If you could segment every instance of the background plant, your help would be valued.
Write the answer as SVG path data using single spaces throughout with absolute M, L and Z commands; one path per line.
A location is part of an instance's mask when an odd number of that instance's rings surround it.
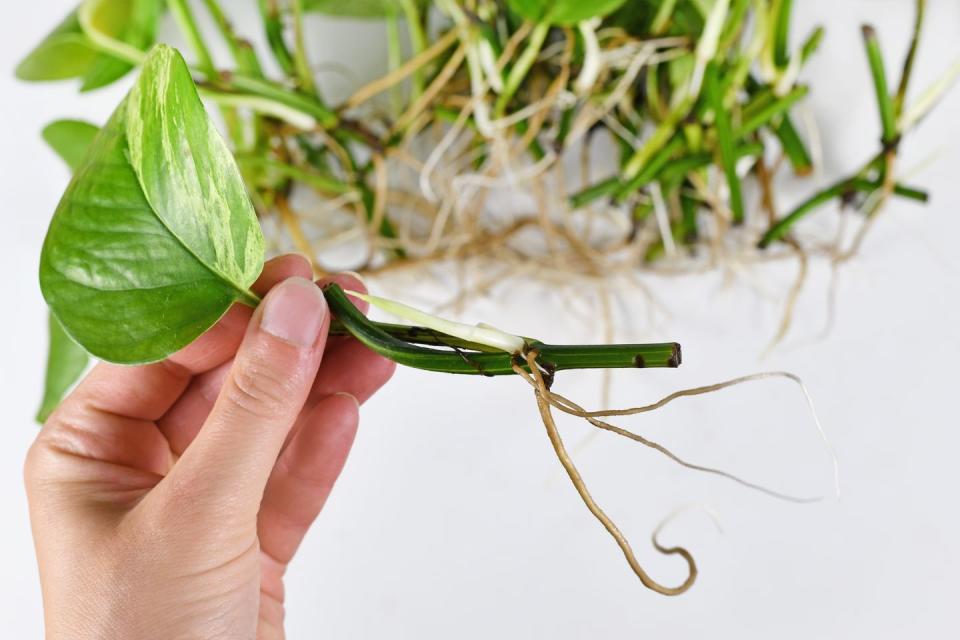
M 231 147 L 261 216 L 279 219 L 293 246 L 313 257 L 319 271 L 329 238 L 364 238 L 351 266 L 365 273 L 437 259 L 483 256 L 540 264 L 587 276 L 641 267 L 664 257 L 687 256 L 702 264 L 781 242 L 814 252 L 790 233 L 797 222 L 832 200 L 859 205 L 869 219 L 891 195 L 926 200 L 924 191 L 896 182 L 894 160 L 900 140 L 928 112 L 950 77 L 910 105 L 906 94 L 919 41 L 925 2 L 918 0 L 915 33 L 895 91 L 890 91 L 876 33 L 865 27 L 864 43 L 876 87 L 883 148 L 857 172 L 783 214 L 777 205 L 774 179 L 784 160 L 800 176 L 811 173 L 813 160 L 797 124 L 795 108 L 810 89 L 799 82 L 800 72 L 824 36 L 822 27 L 791 41 L 791 0 L 617 1 L 590 3 L 538 0 L 435 2 L 393 0 L 353 3 L 258 0 L 268 51 L 259 51 L 233 30 L 228 16 L 216 0 L 201 3 L 217 27 L 217 34 L 201 34 L 192 5 L 184 0 L 86 0 L 18 66 L 18 76 L 31 81 L 81 77 L 81 91 L 106 85 L 141 63 L 167 7 L 194 53 L 193 75 L 204 96 L 220 106 Z M 309 11 L 383 19 L 389 44 L 391 72 L 336 106 L 325 102 L 308 59 L 302 16 Z M 491 188 L 528 189 L 534 198 L 530 214 L 497 215 L 485 206 Z M 297 211 L 290 200 L 297 189 L 314 190 L 325 206 Z M 751 175 L 762 191 L 762 207 L 746 206 L 743 182 Z M 232 60 L 214 61 L 208 41 L 216 36 L 226 44 Z M 610 142 L 599 157 L 588 142 L 602 133 Z M 583 154 L 576 180 L 563 160 Z M 616 169 L 596 180 L 592 166 L 612 163 Z M 406 31 L 412 54 L 404 58 L 400 32 Z M 268 77 L 268 66 L 279 68 L 280 75 Z

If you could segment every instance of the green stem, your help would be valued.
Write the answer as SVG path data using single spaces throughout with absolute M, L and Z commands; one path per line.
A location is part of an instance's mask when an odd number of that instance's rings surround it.
M 661 0 L 660 5 L 658 8 L 650 28 L 652 35 L 657 36 L 661 35 L 665 33 L 670 24 L 671 19 L 673 15 L 677 0 Z
M 227 88 L 250 93 L 269 99 L 316 118 L 320 126 L 326 129 L 331 129 L 337 126 L 339 119 L 337 115 L 316 98 L 286 88 L 271 81 L 238 74 L 232 76 L 220 83 Z
M 394 72 L 402 63 L 402 51 L 399 16 L 396 6 L 392 3 L 386 3 L 386 18 L 385 22 L 387 37 L 387 60 L 389 72 Z M 403 111 L 403 88 L 401 84 L 396 84 L 390 88 L 390 100 L 393 113 L 398 114 Z
M 315 118 L 318 125 L 326 129 L 335 128 L 339 121 L 338 116 L 315 97 L 304 95 L 283 87 L 272 81 L 240 73 L 232 73 L 224 77 L 215 71 L 211 74 L 208 68 L 194 69 L 209 77 L 207 84 L 198 83 L 199 87 L 211 98 L 224 104 L 231 102 L 235 104 L 245 103 L 249 106 L 277 115 L 282 114 L 293 117 L 301 126 L 306 124 L 305 117 Z M 146 58 L 145 53 L 96 30 L 91 26 L 84 25 L 85 32 L 98 50 L 136 66 L 141 66 Z M 282 107 L 286 107 L 293 111 L 287 111 Z
M 572 209 L 578 209 L 601 198 L 612 196 L 621 188 L 621 182 L 619 176 L 615 175 L 587 187 L 569 197 L 569 204 Z
M 879 180 L 871 180 L 864 178 L 857 177 L 850 179 L 845 179 L 830 186 L 803 202 L 787 215 L 775 223 L 764 235 L 758 243 L 758 247 L 762 249 L 767 247 L 774 242 L 783 238 L 795 224 L 809 213 L 836 198 L 843 197 L 855 192 L 871 192 L 883 187 L 883 182 Z M 893 193 L 902 197 L 922 202 L 927 202 L 928 194 L 922 190 L 897 184 L 893 189 Z
M 246 57 L 241 42 L 234 32 L 227 18 L 222 9 L 216 0 L 203 0 L 204 6 L 212 18 L 221 37 L 224 41 L 230 51 L 232 57 L 238 68 L 243 69 L 246 64 Z
M 735 133 L 735 138 L 740 139 L 746 136 L 769 123 L 775 118 L 788 110 L 808 93 L 808 88 L 804 86 L 798 86 L 782 97 L 768 101 L 749 115 L 744 114 L 744 119 L 739 128 Z
M 314 130 L 318 124 L 317 120 L 312 116 L 273 100 L 256 95 L 218 91 L 202 87 L 198 90 L 201 95 L 210 99 L 224 107 L 235 107 L 248 108 L 256 112 L 275 117 L 303 130 Z
M 813 162 L 811 156 L 788 114 L 785 113 L 780 122 L 773 131 L 779 140 L 784 153 L 789 160 L 796 174 L 802 176 L 809 175 L 813 168 Z
M 301 90 L 309 94 L 315 94 L 317 90 L 310 65 L 309 58 L 307 51 L 303 25 L 303 0 L 292 0 L 294 24 L 294 63 Z
M 427 49 L 429 45 L 428 39 L 423 27 L 422 17 L 416 0 L 398 0 L 407 22 L 413 56 L 417 56 Z M 415 70 L 411 77 L 412 100 L 415 100 L 421 96 L 425 87 L 424 71 L 422 67 Z
M 918 49 L 926 8 L 926 0 L 916 0 L 916 5 L 915 18 L 911 40 L 903 65 L 898 88 L 894 101 L 894 112 L 898 117 L 902 114 L 907 92 L 913 69 Z
M 737 159 L 730 114 L 723 104 L 723 96 L 720 85 L 719 76 L 719 68 L 715 63 L 711 63 L 707 69 L 705 86 L 707 102 L 714 114 L 717 143 L 721 165 L 726 178 L 730 193 L 730 206 L 733 224 L 742 224 L 745 217 L 741 183 L 736 171 Z
M 675 159 L 669 159 L 682 145 L 683 139 L 678 135 L 661 153 L 664 163 L 655 158 L 648 164 L 648 168 L 627 185 L 622 182 L 618 176 L 612 176 L 587 187 L 569 197 L 569 204 L 572 209 L 578 209 L 601 198 L 614 196 L 619 192 L 626 194 L 633 192 L 655 179 L 670 183 L 681 179 L 688 174 L 710 165 L 714 157 L 708 153 L 695 153 Z M 763 153 L 763 146 L 759 143 L 745 143 L 735 149 L 735 159 L 739 159 L 748 156 L 755 156 Z
M 653 132 L 634 153 L 627 162 L 623 170 L 623 177 L 627 180 L 632 180 L 640 173 L 654 156 L 673 136 L 679 123 L 689 112 L 695 101 L 688 96 L 683 99 L 669 112 L 667 116 L 656 128 Z
M 242 290 L 238 289 L 238 302 L 252 308 L 258 307 L 262 300 L 258 295 L 248 290 Z
M 96 4 L 89 2 L 83 2 L 78 11 L 78 19 L 84 33 L 97 50 L 134 66 L 141 66 L 146 58 L 146 53 L 97 29 L 93 21 L 91 13 L 95 10 Z
M 343 195 L 357 190 L 353 187 L 343 182 L 331 175 L 327 175 L 260 156 L 246 155 L 237 155 L 236 160 L 241 167 L 263 169 L 275 172 L 287 178 L 301 182 L 325 194 Z
M 617 203 L 623 203 L 631 195 L 654 180 L 674 155 L 684 148 L 685 142 L 683 135 L 678 133 L 673 136 L 649 161 L 644 164 L 642 170 L 629 180 L 622 184 L 616 193 Z
M 673 160 L 665 165 L 662 171 L 658 174 L 658 178 L 667 183 L 676 181 L 691 173 L 708 166 L 713 160 L 712 155 L 707 153 L 698 153 Z M 763 153 L 763 145 L 756 142 L 743 144 L 736 149 L 736 158 L 738 159 L 748 156 L 757 156 Z
M 481 375 L 512 375 L 516 355 L 501 352 L 471 350 L 470 345 L 428 329 L 372 322 L 357 309 L 338 285 L 332 284 L 324 288 L 325 297 L 337 321 L 332 328 L 336 332 L 348 333 L 379 354 L 405 366 L 447 373 Z M 551 345 L 529 340 L 527 349 L 534 349 L 539 353 L 538 362 L 549 372 L 574 369 L 660 367 L 675 367 L 680 365 L 680 347 L 675 343 L 636 345 Z M 452 347 L 447 349 L 429 348 L 423 344 Z
M 218 74 L 212 57 L 205 43 L 194 16 L 186 0 L 167 0 L 170 10 L 198 59 L 198 65 L 203 73 L 211 80 L 215 80 Z
M 551 27 L 547 22 L 539 22 L 534 27 L 528 39 L 527 45 L 510 70 L 505 81 L 503 90 L 495 104 L 494 113 L 495 117 L 500 117 L 505 113 L 510 101 L 527 75 L 540 52 Z
M 789 32 L 790 20 L 792 9 L 792 0 L 780 0 L 777 10 L 776 21 L 774 27 L 774 41 L 773 45 L 774 63 L 778 68 L 783 69 L 789 64 Z
M 822 41 L 825 31 L 822 26 L 818 26 L 814 30 L 802 45 L 800 52 L 801 62 L 804 63 L 817 51 Z
M 277 4 L 277 0 L 258 0 L 258 5 L 264 25 L 265 35 L 269 46 L 275 60 L 285 75 L 292 76 L 295 71 L 295 63 L 284 39 L 284 32 L 283 25 Z
M 888 88 L 884 63 L 877 36 L 873 27 L 865 24 L 862 28 L 863 37 L 878 105 L 883 135 L 882 139 L 885 146 L 894 145 L 898 137 L 894 104 L 889 92 Z

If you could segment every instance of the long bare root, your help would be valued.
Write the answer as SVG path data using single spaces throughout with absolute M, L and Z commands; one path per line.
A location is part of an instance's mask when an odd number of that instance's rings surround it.
M 677 595 L 687 590 L 694 582 L 697 572 L 694 559 L 684 547 L 665 547 L 658 542 L 657 536 L 664 523 L 653 534 L 653 546 L 662 553 L 679 555 L 687 561 L 689 569 L 688 578 L 678 587 L 665 587 L 651 578 L 641 567 L 625 537 L 592 497 L 566 449 L 558 430 L 552 412 L 553 408 L 585 420 L 595 427 L 625 437 L 657 451 L 685 468 L 724 477 L 750 489 L 758 491 L 775 498 L 798 503 L 818 502 L 819 497 L 807 498 L 792 496 L 743 479 L 721 469 L 690 463 L 655 441 L 599 419 L 603 417 L 636 415 L 656 410 L 679 398 L 707 394 L 748 382 L 773 378 L 784 378 L 796 383 L 802 391 L 816 429 L 831 457 L 836 495 L 839 499 L 839 468 L 836 456 L 827 438 L 808 391 L 800 378 L 794 374 L 786 372 L 765 372 L 741 377 L 709 385 L 680 390 L 647 405 L 626 409 L 588 411 L 574 402 L 550 389 L 537 361 L 537 351 L 531 350 L 525 354 L 526 368 L 519 361 L 514 363 L 513 370 L 533 387 L 540 413 L 555 453 L 587 507 L 611 535 L 623 552 L 629 565 L 646 587 L 665 595 Z
M 628 541 L 616 525 L 591 496 L 580 474 L 569 455 L 562 440 L 551 412 L 551 406 L 547 399 L 549 391 L 536 361 L 536 352 L 532 351 L 525 355 L 530 374 L 515 362 L 515 371 L 533 384 L 539 410 L 553 448 L 563 467 L 586 506 L 614 539 L 624 555 L 629 565 L 644 586 L 663 595 L 679 595 L 687 591 L 694 583 L 698 573 L 695 561 L 691 553 L 683 547 L 663 547 L 657 544 L 656 548 L 662 553 L 669 555 L 680 555 L 688 564 L 688 576 L 680 585 L 674 587 L 664 586 L 652 578 L 643 568 L 637 559 Z

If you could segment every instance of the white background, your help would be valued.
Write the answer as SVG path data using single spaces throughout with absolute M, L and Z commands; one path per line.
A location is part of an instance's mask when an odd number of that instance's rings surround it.
M 960 233 L 960 92 L 955 92 L 904 146 L 904 167 L 919 169 L 911 178 L 934 193 L 928 208 L 895 202 L 878 222 L 861 256 L 841 271 L 836 322 L 826 339 L 814 340 L 825 322 L 827 269 L 815 267 L 798 312 L 796 328 L 783 346 L 761 362 L 763 346 L 776 330 L 779 306 L 767 293 L 786 289 L 793 265 L 727 278 L 717 274 L 652 283 L 671 315 L 650 326 L 643 298 L 628 298 L 617 317 L 621 340 L 676 339 L 684 344 L 685 365 L 678 371 L 625 371 L 614 374 L 614 405 L 637 405 L 681 386 L 706 383 L 761 369 L 790 369 L 806 379 L 839 455 L 844 497 L 806 506 L 779 503 L 721 480 L 688 472 L 637 446 L 605 434 L 580 451 L 577 459 L 595 495 L 627 532 L 652 574 L 670 584 L 682 578 L 679 560 L 658 558 L 646 541 L 652 528 L 678 505 L 707 504 L 721 515 L 723 536 L 702 512 L 688 512 L 664 532 L 666 542 L 689 545 L 699 560 L 702 576 L 690 594 L 669 600 L 642 589 L 616 548 L 580 503 L 552 454 L 527 387 L 515 379 L 467 379 L 401 369 L 392 384 L 364 408 L 359 438 L 343 478 L 288 574 L 288 627 L 290 638 L 699 637 L 776 638 L 945 637 L 955 632 L 960 526 L 956 498 L 960 422 L 956 416 L 959 311 L 956 243 Z M 24 85 L 11 78 L 16 60 L 68 11 L 72 0 L 43 0 L 0 21 L 0 155 L 2 314 L 0 489 L 2 568 L 0 572 L 0 628 L 6 638 L 36 638 L 42 634 L 40 597 L 21 479 L 22 458 L 37 429 L 31 419 L 39 396 L 45 340 L 45 312 L 36 281 L 36 265 L 46 225 L 67 179 L 66 171 L 38 137 L 43 124 L 57 117 L 78 116 L 101 122 L 126 89 L 120 86 L 79 98 L 71 84 Z M 714 464 L 796 494 L 830 494 L 830 465 L 794 386 L 774 380 L 686 401 L 627 423 L 696 461 Z M 857 27 L 872 21 L 898 66 L 913 15 L 908 0 L 806 0 L 797 4 L 799 34 L 816 22 L 827 23 L 827 39 L 807 74 L 815 83 L 810 105 L 822 132 L 827 160 L 821 182 L 859 165 L 876 147 L 878 123 Z M 477 304 L 472 317 L 556 342 L 596 339 L 558 300 L 527 290 Z M 350 62 L 352 74 L 369 78 L 382 63 L 382 28 L 311 21 L 317 59 Z M 932 0 L 915 88 L 928 84 L 960 54 L 960 3 Z M 575 374 L 561 377 L 557 388 L 591 406 L 598 402 L 598 377 Z M 562 428 L 572 444 L 582 439 L 588 427 L 564 421 Z

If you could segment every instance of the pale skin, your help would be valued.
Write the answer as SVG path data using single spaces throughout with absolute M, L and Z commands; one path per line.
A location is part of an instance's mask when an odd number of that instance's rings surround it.
M 395 365 L 348 338 L 327 338 L 330 316 L 306 259 L 285 255 L 268 263 L 254 289 L 265 300 L 256 311 L 236 304 L 214 328 L 163 363 L 133 367 L 98 364 L 48 420 L 27 455 L 25 477 L 43 594 L 47 638 L 81 639 L 215 638 L 276 640 L 284 637 L 284 572 L 311 524 L 316 519 L 345 463 L 357 429 L 359 406 L 391 377 Z M 358 278 L 343 274 L 332 278 L 346 289 L 365 292 Z

